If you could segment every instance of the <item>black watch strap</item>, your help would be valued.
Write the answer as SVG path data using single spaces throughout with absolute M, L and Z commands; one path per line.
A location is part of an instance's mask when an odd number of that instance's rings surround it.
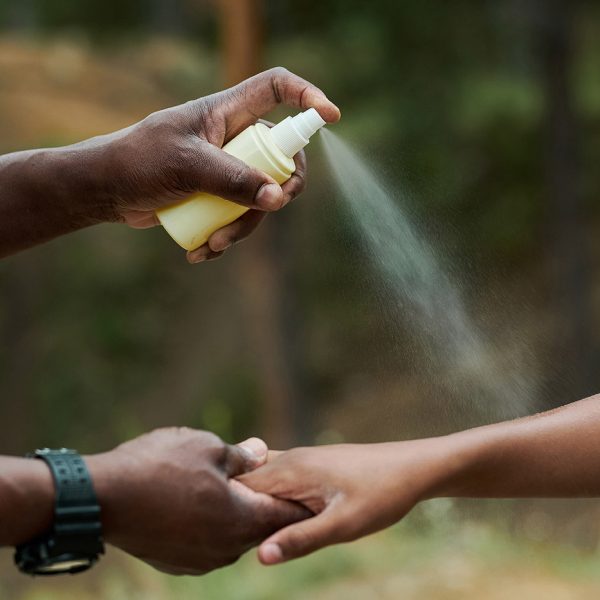
M 53 528 L 46 534 L 16 548 L 15 561 L 20 570 L 26 573 L 48 575 L 63 573 L 76 573 L 87 569 L 93 565 L 104 551 L 100 514 L 100 509 L 89 472 L 82 457 L 76 451 L 67 449 L 51 450 L 46 448 L 35 452 L 30 457 L 44 460 L 50 469 L 55 483 L 55 511 Z

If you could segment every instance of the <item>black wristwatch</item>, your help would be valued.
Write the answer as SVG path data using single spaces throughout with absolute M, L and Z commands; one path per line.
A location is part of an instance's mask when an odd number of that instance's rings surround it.
M 44 460 L 51 470 L 55 485 L 55 499 L 54 522 L 51 530 L 43 535 L 16 548 L 14 559 L 19 570 L 30 575 L 53 575 L 67 573 L 73 574 L 87 570 L 95 563 L 104 552 L 100 514 L 100 509 L 89 472 L 82 457 L 76 451 L 67 449 L 53 450 L 46 448 L 27 456 Z

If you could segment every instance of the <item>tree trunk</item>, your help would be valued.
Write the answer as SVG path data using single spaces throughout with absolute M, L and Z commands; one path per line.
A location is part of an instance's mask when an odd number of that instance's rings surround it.
M 572 32 L 577 3 L 566 0 L 547 0 L 538 5 L 540 22 L 540 54 L 546 106 L 545 134 L 546 140 L 545 175 L 547 191 L 547 208 L 549 241 L 548 248 L 557 305 L 556 310 L 560 326 L 555 355 L 561 365 L 566 365 L 570 372 L 566 378 L 564 371 L 558 374 L 561 380 L 556 387 L 568 396 L 554 399 L 558 405 L 593 393 L 594 376 L 592 366 L 594 343 L 590 300 L 591 294 L 590 255 L 581 186 L 578 131 L 578 125 L 572 98 L 571 72 L 573 37 Z M 564 386 L 564 379 L 574 379 L 572 385 Z
M 263 402 L 261 422 L 264 428 L 264 435 L 270 446 L 281 448 L 307 441 L 309 429 L 305 416 L 309 412 L 303 409 L 301 362 L 297 354 L 299 334 L 299 317 L 290 309 L 296 302 L 288 271 L 292 258 L 289 243 L 289 229 L 281 214 L 263 224 L 248 243 L 236 253 L 238 279 L 256 366 Z M 264 9 L 262 0 L 219 0 L 225 79 L 225 85 L 232 85 L 260 71 L 262 67 Z

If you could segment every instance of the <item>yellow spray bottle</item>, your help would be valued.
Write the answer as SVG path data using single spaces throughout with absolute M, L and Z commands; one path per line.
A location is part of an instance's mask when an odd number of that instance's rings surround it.
M 309 143 L 309 138 L 326 123 L 313 107 L 293 117 L 288 117 L 271 128 L 261 123 L 248 127 L 223 147 L 224 151 L 271 176 L 281 185 L 288 180 L 295 170 L 293 156 Z M 193 250 L 203 245 L 216 230 L 234 221 L 246 212 L 248 208 L 216 196 L 205 193 L 201 193 L 159 210 L 156 214 L 162 225 L 173 239 L 186 250 Z

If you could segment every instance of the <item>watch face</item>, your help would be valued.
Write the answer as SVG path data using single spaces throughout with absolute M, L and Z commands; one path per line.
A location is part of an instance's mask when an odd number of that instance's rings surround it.
M 58 562 L 51 565 L 46 565 L 38 568 L 38 573 L 63 573 L 66 571 L 71 571 L 73 568 L 78 570 L 84 567 L 90 567 L 90 561 L 85 559 L 74 559 L 72 560 L 67 560 L 63 562 Z
M 71 558 L 73 559 L 59 560 L 50 564 L 40 565 L 35 569 L 35 573 L 41 575 L 50 575 L 64 573 L 76 573 L 87 569 L 91 567 L 94 561 L 87 558 Z

